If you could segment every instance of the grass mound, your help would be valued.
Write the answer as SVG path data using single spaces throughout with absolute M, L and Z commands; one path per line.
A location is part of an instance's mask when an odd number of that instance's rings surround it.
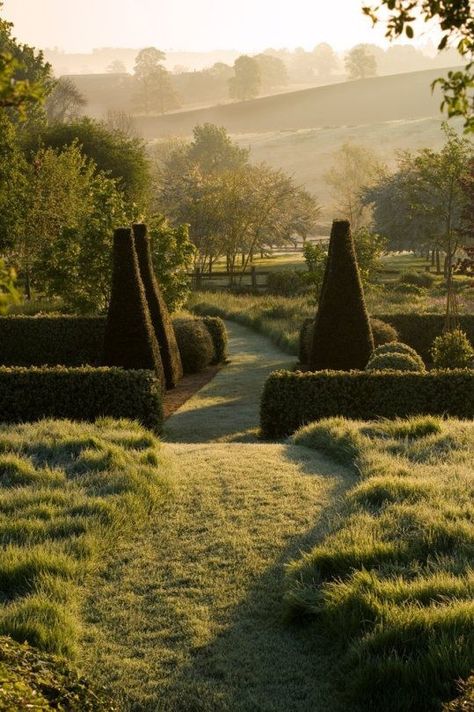
M 89 574 L 98 566 L 100 553 L 142 523 L 164 497 L 168 466 L 162 457 L 158 440 L 134 422 L 105 420 L 86 425 L 65 421 L 46 421 L 15 426 L 0 426 L 0 617 L 0 634 L 7 635 L 20 642 L 26 641 L 44 651 L 69 656 L 74 654 L 81 631 L 81 596 Z
M 62 710 L 66 712 L 114 712 L 118 709 L 103 690 L 93 689 L 85 679 L 80 677 L 62 660 L 38 651 L 26 644 L 21 645 L 6 637 L 0 637 L 0 710 L 6 712 L 17 710 Z
M 472 456 L 474 445 L 474 423 L 421 417 L 412 419 L 366 423 L 334 419 L 306 426 L 295 434 L 294 443 L 322 450 L 334 458 L 357 469 L 362 479 L 351 491 L 325 539 L 289 567 L 287 602 L 293 616 L 314 619 L 336 647 L 341 660 L 337 675 L 342 697 L 351 709 L 417 712 L 440 710 L 442 702 L 454 698 L 458 679 L 466 679 L 474 667 L 474 524 Z

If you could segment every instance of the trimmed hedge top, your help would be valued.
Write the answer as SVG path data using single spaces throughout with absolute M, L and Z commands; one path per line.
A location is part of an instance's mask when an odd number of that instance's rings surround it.
M 9 366 L 54 366 L 59 365 L 75 367 L 88 365 L 95 366 L 101 363 L 105 324 L 105 317 L 80 317 L 60 315 L 58 316 L 0 316 L 0 365 Z M 227 334 L 223 320 L 217 317 L 207 317 L 202 319 L 190 318 L 180 319 L 180 324 L 188 323 L 188 331 L 193 329 L 196 321 L 204 323 L 210 333 L 214 346 L 211 361 L 218 363 L 225 361 L 227 354 Z M 185 334 L 187 328 L 181 327 L 182 338 L 189 340 L 193 336 Z M 180 352 L 184 347 L 183 341 L 177 336 Z
M 474 419 L 474 370 L 453 370 L 422 373 L 391 371 L 370 372 L 362 371 L 326 371 L 313 373 L 278 371 L 271 374 L 265 384 L 261 402 L 261 427 L 263 436 L 270 439 L 278 439 L 288 436 L 302 426 L 319 419 L 337 416 L 358 420 L 371 420 L 375 418 L 393 418 L 414 415 L 446 415 L 463 419 Z
M 163 418 L 161 386 L 154 373 L 148 370 L 126 370 L 118 368 L 102 368 L 88 367 L 72 369 L 58 366 L 39 368 L 14 368 L 0 367 L 0 422 L 29 422 L 47 418 L 57 418 L 84 421 L 93 421 L 102 416 L 132 419 L 157 432 L 161 431 Z

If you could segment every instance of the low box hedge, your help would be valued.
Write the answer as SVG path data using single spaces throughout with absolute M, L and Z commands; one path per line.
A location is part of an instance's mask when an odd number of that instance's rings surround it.
M 338 416 L 359 420 L 402 417 L 421 414 L 444 415 L 465 419 L 474 419 L 474 370 L 453 370 L 422 373 L 386 371 L 376 372 L 355 371 L 347 372 L 340 371 L 300 372 L 278 371 L 271 374 L 265 384 L 261 402 L 261 430 L 264 437 L 270 439 L 279 439 L 289 435 L 305 424 L 324 418 Z
M 376 314 L 375 318 L 392 325 L 398 333 L 400 341 L 409 345 L 416 350 L 426 364 L 431 364 L 430 350 L 435 338 L 443 333 L 445 318 L 444 314 L 430 314 L 398 313 L 396 314 Z M 313 319 L 305 319 L 300 332 L 299 357 L 301 363 L 308 363 L 308 349 L 311 343 Z M 466 334 L 470 341 L 474 344 L 474 314 L 459 315 L 460 327 Z
M 393 325 L 399 334 L 399 340 L 409 345 L 416 350 L 426 363 L 430 363 L 431 359 L 430 350 L 434 340 L 438 336 L 443 333 L 445 318 L 444 314 L 433 314 L 397 313 L 399 314 L 377 315 L 378 318 Z M 474 314 L 466 314 L 458 316 L 461 330 L 465 332 L 469 340 L 474 344 Z
M 151 371 L 125 370 L 117 368 L 97 368 L 93 367 L 71 368 L 57 366 L 40 368 L 8 367 L 0 367 L 0 421 L 13 423 L 34 421 L 44 418 L 61 418 L 83 421 L 93 421 L 102 416 L 133 419 L 156 432 L 161 432 L 163 420 L 163 409 L 159 383 Z
M 96 366 L 101 365 L 105 324 L 105 317 L 81 317 L 61 315 L 57 316 L 12 316 L 0 317 L 0 364 L 7 366 L 54 366 L 59 365 L 74 367 L 87 365 Z M 203 319 L 193 318 L 174 320 L 175 325 L 179 321 L 180 327 L 177 339 L 180 352 L 185 352 L 187 366 L 186 373 L 193 373 L 212 362 L 217 363 L 225 361 L 227 350 L 227 335 L 224 323 L 220 318 L 207 317 Z M 210 336 L 212 352 L 203 367 L 202 353 L 198 353 L 200 366 L 189 358 L 189 343 L 194 338 L 201 339 L 203 323 Z

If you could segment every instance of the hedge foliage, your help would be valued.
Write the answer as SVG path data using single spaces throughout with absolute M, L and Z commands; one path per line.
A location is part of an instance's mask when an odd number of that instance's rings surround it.
M 407 353 L 393 352 L 386 352 L 372 355 L 366 367 L 365 371 L 383 371 L 390 370 L 416 372 L 423 372 L 426 370 L 423 362 L 419 356 L 413 356 Z
M 354 368 L 364 368 L 367 364 L 374 347 L 373 337 L 368 314 L 366 308 L 363 287 L 359 272 L 349 220 L 338 220 L 333 222 L 331 233 L 327 264 L 315 321 L 312 345 L 309 354 L 309 364 L 313 371 L 322 370 L 328 368 L 346 370 Z
M 137 370 L 144 369 L 154 371 L 164 388 L 165 384 L 165 376 L 159 347 L 153 326 L 142 280 L 132 231 L 128 228 L 117 228 L 114 233 L 113 252 L 113 267 L 111 293 L 104 336 L 103 359 L 102 363 L 106 366 Z
M 161 386 L 153 372 L 146 370 L 126 370 L 118 368 L 99 368 L 93 367 L 71 368 L 57 367 L 30 368 L 18 367 L 14 368 L 0 367 L 0 421 L 13 423 L 35 421 L 44 418 L 57 418 L 84 421 L 93 421 L 102 416 L 132 419 L 157 432 L 161 431 L 163 419 Z
M 41 652 L 26 644 L 19 644 L 3 635 L 0 639 L 0 710 L 6 712 L 17 710 L 62 710 L 69 712 L 115 712 L 119 709 L 111 700 L 105 691 L 92 688 L 88 681 L 80 677 L 62 660 L 54 656 Z
M 444 415 L 465 419 L 474 419 L 474 370 L 454 370 L 419 373 L 386 371 L 376 372 L 353 371 L 349 372 L 336 371 L 304 372 L 275 371 L 266 381 L 261 402 L 261 427 L 263 436 L 270 439 L 279 439 L 287 436 L 303 425 L 325 418 L 337 416 L 360 420 L 403 417 L 423 414 Z
M 60 316 L 12 316 L 0 317 L 0 364 L 6 366 L 55 366 L 59 365 L 73 367 L 89 365 L 94 366 L 101 364 L 101 358 L 105 326 L 105 317 L 88 317 Z M 227 333 L 223 320 L 217 317 L 206 317 L 201 319 L 192 318 L 179 320 L 181 327 L 177 339 L 180 352 L 186 349 L 186 344 L 192 336 L 196 321 L 201 321 L 209 331 L 215 347 L 211 361 L 219 363 L 225 361 L 227 354 Z
M 400 314 L 381 315 L 377 315 L 377 317 L 393 325 L 399 333 L 400 341 L 406 343 L 416 350 L 426 363 L 431 363 L 431 357 L 430 352 L 434 339 L 438 336 L 442 334 L 445 320 L 444 314 L 411 314 L 399 313 Z M 459 315 L 459 325 L 461 330 L 465 332 L 470 342 L 474 344 L 474 314 Z
M 394 313 L 396 314 L 379 314 L 375 318 L 393 326 L 398 334 L 398 340 L 411 346 L 422 358 L 426 364 L 430 364 L 432 360 L 430 351 L 435 338 L 442 334 L 445 320 L 445 315 L 439 314 Z M 308 363 L 308 344 L 311 343 L 312 326 L 314 322 L 312 319 L 306 319 L 303 323 L 300 334 L 300 341 L 299 358 L 301 363 Z M 459 315 L 460 328 L 467 336 L 470 342 L 474 344 L 474 314 Z M 376 336 L 374 329 L 374 341 Z
M 375 348 L 386 343 L 398 341 L 398 332 L 393 326 L 382 320 L 377 318 L 370 318 L 370 324 L 372 331 Z M 314 319 L 305 319 L 301 328 L 299 346 L 299 357 L 300 363 L 307 364 L 312 343 L 314 327 Z
M 228 345 L 228 334 L 224 323 L 222 319 L 217 317 L 204 317 L 201 319 L 211 335 L 214 347 L 214 355 L 212 363 L 216 364 L 226 362 L 228 355 L 227 351 Z
M 196 373 L 201 371 L 212 363 L 215 359 L 215 354 L 214 343 L 210 333 L 202 319 L 177 319 L 174 324 L 177 337 L 180 348 L 183 366 L 185 373 Z
M 150 243 L 145 224 L 133 224 L 133 231 L 136 253 L 137 253 L 139 269 L 149 310 L 151 321 L 160 351 L 166 385 L 168 389 L 174 388 L 183 376 L 183 369 L 180 354 L 172 321 L 153 268 Z

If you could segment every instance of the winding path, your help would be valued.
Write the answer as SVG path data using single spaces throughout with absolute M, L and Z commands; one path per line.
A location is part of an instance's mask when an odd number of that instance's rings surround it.
M 282 352 L 266 338 L 236 323 L 226 322 L 229 338 L 229 355 L 230 363 L 217 373 L 214 379 L 186 402 L 165 424 L 164 441 L 189 443 L 200 442 L 242 441 L 246 442 L 254 441 L 259 423 L 259 408 L 261 392 L 267 376 L 274 370 L 291 367 L 295 359 Z
M 106 575 L 102 577 L 88 605 L 90 640 L 84 651 L 96 651 L 86 665 L 123 698 L 127 709 L 149 712 L 336 712 L 329 674 L 333 661 L 312 627 L 291 625 L 284 619 L 285 566 L 317 542 L 344 492 L 354 479 L 351 473 L 318 453 L 289 443 L 264 443 L 257 441 L 260 394 L 267 374 L 292 362 L 265 338 L 239 325 L 228 323 L 231 363 L 167 421 L 165 451 L 176 465 L 168 496 L 152 524 L 111 554 Z

